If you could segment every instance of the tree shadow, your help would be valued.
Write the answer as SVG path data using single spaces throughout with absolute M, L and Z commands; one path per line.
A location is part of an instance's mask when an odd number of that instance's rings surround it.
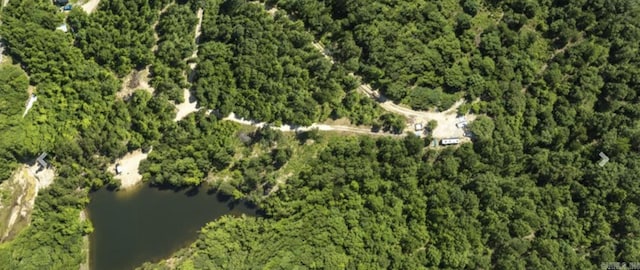
M 191 188 L 187 190 L 184 194 L 188 197 L 193 197 L 198 195 L 200 191 L 200 188 L 198 187 L 191 187 Z
M 225 194 L 221 192 L 215 192 L 217 198 L 219 202 L 226 202 L 232 199 L 232 196 L 227 194 Z
M 176 193 L 184 191 L 188 187 L 179 186 L 175 186 L 168 184 L 163 183 L 161 184 L 149 183 L 148 186 L 150 188 L 154 188 L 160 190 L 158 191 L 163 191 L 170 190 Z

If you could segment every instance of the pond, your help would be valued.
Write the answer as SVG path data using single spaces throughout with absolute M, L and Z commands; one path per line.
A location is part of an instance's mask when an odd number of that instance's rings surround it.
M 157 261 L 167 257 L 196 240 L 199 229 L 207 223 L 225 215 L 257 215 L 258 210 L 243 201 L 228 200 L 219 194 L 209 191 L 205 188 L 194 189 L 179 191 L 149 187 L 143 187 L 136 189 L 116 192 L 103 189 L 90 194 L 91 201 L 88 207 L 88 213 L 95 230 L 90 236 L 91 250 L 90 259 L 91 269 L 97 270 L 128 269 L 133 269 L 148 261 Z

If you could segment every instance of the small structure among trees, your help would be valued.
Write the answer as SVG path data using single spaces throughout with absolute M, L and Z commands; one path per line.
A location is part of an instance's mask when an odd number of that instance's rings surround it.
M 46 158 L 47 154 L 48 153 L 44 152 L 36 159 L 36 163 L 42 167 L 44 169 L 48 168 L 49 164 L 45 161 L 43 160 Z
M 68 4 L 69 2 L 69 0 L 53 0 L 53 3 L 56 5 L 60 6 L 64 6 Z

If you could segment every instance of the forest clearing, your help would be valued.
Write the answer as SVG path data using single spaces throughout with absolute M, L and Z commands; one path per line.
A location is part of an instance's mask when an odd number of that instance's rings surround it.
M 0 232 L 0 269 L 76 269 L 85 262 L 88 234 L 101 262 L 94 270 L 131 268 L 115 266 L 111 250 L 141 256 L 126 264 L 144 269 L 316 268 L 337 269 L 594 269 L 615 261 L 640 262 L 640 187 L 636 178 L 640 173 L 640 54 L 640 6 L 630 0 L 560 1 L 417 0 L 413 1 L 354 0 L 334 1 L 144 0 L 74 1 L 72 10 L 66 1 L 16 0 L 2 8 L 0 31 L 5 55 L 0 74 L 0 223 L 13 227 Z M 172 230 L 169 223 L 186 223 L 182 217 L 129 226 L 160 231 L 148 241 L 123 235 L 128 229 L 107 230 L 128 220 L 147 221 L 171 207 L 178 213 L 201 220 Z M 118 185 L 140 195 L 124 217 L 115 208 L 117 201 L 103 200 L 102 213 L 83 217 L 82 210 L 103 199 L 117 195 L 108 190 Z M 23 164 L 46 150 L 56 171 L 30 173 Z M 160 192 L 193 204 L 200 197 L 211 198 L 200 210 L 211 213 L 215 201 L 225 217 L 195 213 L 196 207 L 171 203 Z M 154 250 L 184 231 L 191 235 L 162 253 Z M 258 217 L 232 209 L 246 204 L 260 209 Z M 132 190 L 140 181 L 152 187 Z M 30 93 L 38 97 L 27 110 Z M 68 32 L 53 30 L 64 24 Z M 116 244 L 102 246 L 106 238 Z
M 52 184 L 55 176 L 55 171 L 51 168 L 42 168 L 37 164 L 30 166 L 24 165 L 15 171 L 11 179 L 0 184 L 0 242 L 4 241 L 8 238 L 16 235 L 19 231 L 28 225 L 38 192 L 38 191 L 48 187 Z
M 116 93 L 116 97 L 123 99 L 128 99 L 132 95 L 135 90 L 141 89 L 147 91 L 153 95 L 155 90 L 149 84 L 149 66 L 142 70 L 134 70 L 128 75 L 124 79 L 120 90 Z
M 99 4 L 100 0 L 89 0 L 83 4 L 81 6 L 84 11 L 88 14 L 90 14 L 94 12 L 97 8 Z
M 141 150 L 136 150 L 128 153 L 121 158 L 117 159 L 114 163 L 109 166 L 107 170 L 115 175 L 114 178 L 120 180 L 120 189 L 127 189 L 135 186 L 142 182 L 142 176 L 139 172 L 139 167 L 142 160 L 146 159 L 149 154 L 152 150 L 145 152 Z
M 183 102 L 179 104 L 175 104 L 177 111 L 174 121 L 178 121 L 182 119 L 191 113 L 197 112 L 200 108 L 197 108 L 197 101 L 190 91 L 191 90 L 185 89 L 183 89 L 184 102 Z

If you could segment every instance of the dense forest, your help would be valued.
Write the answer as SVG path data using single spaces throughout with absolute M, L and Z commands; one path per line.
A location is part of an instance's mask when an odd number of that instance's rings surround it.
M 84 45 L 76 44 L 78 35 L 54 30 L 66 19 L 50 1 L 28 0 L 17 2 L 12 1 L 2 11 L 2 23 L 0 30 L 6 53 L 19 65 L 2 67 L 2 135 L 2 180 L 8 178 L 13 168 L 23 162 L 31 161 L 42 152 L 49 152 L 48 160 L 56 170 L 57 177 L 51 187 L 40 192 L 35 204 L 31 225 L 10 242 L 0 244 L 0 269 L 67 269 L 77 267 L 85 258 L 82 249 L 82 236 L 92 231 L 90 223 L 79 219 L 80 212 L 88 202 L 88 190 L 117 184 L 104 169 L 106 163 L 124 154 L 129 148 L 153 142 L 161 129 L 162 119 L 172 119 L 175 115 L 174 108 L 162 110 L 164 104 L 149 102 L 143 104 L 145 108 L 116 99 L 115 95 L 121 84 L 113 72 L 119 69 L 125 70 L 135 65 L 110 65 L 107 58 L 85 55 L 81 49 Z M 33 107 L 25 117 L 21 118 L 25 102 L 28 98 L 27 85 L 33 86 L 33 93 L 39 96 Z M 86 16 L 72 11 L 68 23 L 74 25 L 71 18 Z M 25 70 L 29 77 L 22 74 L 19 67 Z M 128 14 L 134 18 L 138 14 Z M 95 61 L 108 61 L 99 64 Z
M 203 106 L 216 109 L 220 114 L 227 115 L 232 111 L 241 116 L 273 123 L 286 123 L 305 125 L 324 120 L 331 116 L 336 118 L 346 116 L 356 124 L 372 125 L 380 114 L 375 104 L 371 100 L 359 97 L 354 90 L 358 83 L 340 66 L 334 66 L 312 46 L 313 36 L 304 30 L 302 24 L 291 21 L 285 16 L 270 16 L 260 5 L 244 3 L 240 1 L 229 1 L 218 3 L 211 1 L 205 10 L 198 66 L 196 70 L 195 92 L 197 100 Z
M 82 236 L 92 232 L 91 223 L 77 219 L 92 189 L 118 185 L 105 166 L 132 149 L 155 149 L 140 166 L 146 182 L 182 187 L 211 181 L 223 192 L 255 201 L 266 213 L 265 217 L 223 218 L 204 227 L 195 243 L 175 254 L 171 264 L 180 269 L 294 268 L 433 269 L 593 269 L 608 261 L 640 262 L 640 181 L 640 54 L 640 5 L 633 0 L 545 1 L 440 0 L 436 1 L 272 0 L 263 5 L 240 0 L 170 1 L 103 1 L 91 16 L 78 9 L 65 14 L 46 0 L 11 1 L 2 11 L 0 35 L 14 64 L 0 66 L 0 182 L 7 178 L 18 165 L 46 150 L 57 173 L 56 182 L 37 197 L 31 225 L 10 242 L 0 244 L 0 269 L 74 269 L 83 261 Z M 355 91 L 358 82 L 351 71 L 392 99 L 417 109 L 446 108 L 461 96 L 469 100 L 458 113 L 470 111 L 480 115 L 470 126 L 474 141 L 455 147 L 428 148 L 423 140 L 411 135 L 401 138 L 349 136 L 312 132 L 288 136 L 267 128 L 252 130 L 218 119 L 231 112 L 263 122 L 305 125 L 331 118 L 347 117 L 354 123 L 395 129 L 404 122 L 398 115 L 384 114 L 374 101 Z M 136 91 L 126 100 L 115 97 L 125 75 L 149 66 L 155 92 Z M 191 88 L 200 106 L 215 111 L 209 115 L 203 110 L 174 123 L 175 109 L 170 100 L 181 101 L 183 88 Z M 21 119 L 28 88 L 39 96 L 32 110 Z M 194 44 L 197 9 L 204 8 L 202 38 Z M 333 64 L 311 44 L 321 40 L 337 63 Z M 186 81 L 188 62 L 197 62 L 192 86 Z M 168 269 L 168 262 L 143 265 L 144 269 Z M 54 29 L 66 20 L 71 29 L 68 34 Z M 598 165 L 600 151 L 611 158 L 603 167 Z M 198 59 L 188 59 L 197 47 Z
M 640 243 L 634 236 L 640 233 L 638 208 L 640 185 L 636 180 L 640 161 L 638 75 L 639 6 L 632 1 L 552 2 L 537 3 L 524 1 L 492 2 L 468 1 L 456 2 L 320 1 L 267 2 L 305 22 L 305 27 L 326 43 L 339 64 L 362 75 L 391 98 L 418 108 L 447 107 L 456 95 L 482 100 L 465 108 L 484 115 L 471 125 L 476 141 L 456 149 L 422 152 L 422 141 L 412 139 L 398 140 L 361 138 L 335 142 L 306 169 L 287 181 L 286 186 L 260 204 L 268 213 L 265 218 L 225 219 L 207 225 L 196 244 L 176 254 L 179 268 L 251 268 L 265 265 L 316 268 L 415 268 L 590 269 L 609 261 L 639 261 Z M 603 167 L 596 165 L 601 151 L 612 159 Z M 164 268 L 163 263 L 144 268 Z
M 183 102 L 184 100 L 182 89 L 191 87 L 187 83 L 188 66 L 185 60 L 190 57 L 195 49 L 195 27 L 198 21 L 194 10 L 187 5 L 173 4 L 167 7 L 165 11 L 161 14 L 156 27 L 158 35 L 158 44 L 155 52 L 156 60 L 153 65 L 151 70 L 153 77 L 151 84 L 158 93 L 165 93 L 169 98 L 178 102 Z
M 0 65 L 0 95 L 2 98 L 0 101 L 0 135 L 3 139 L 0 142 L 0 147 L 3 151 L 0 154 L 0 181 L 9 178 L 12 172 L 17 166 L 17 161 L 14 156 L 22 154 L 24 150 L 20 148 L 29 145 L 24 141 L 25 137 L 24 134 L 30 131 L 35 133 L 35 127 L 30 125 L 26 125 L 21 121 L 21 116 L 24 109 L 23 103 L 27 98 L 28 79 L 25 73 L 19 67 L 5 64 Z M 31 151 L 37 151 L 34 145 Z
M 568 183 L 540 184 L 538 178 L 546 172 L 535 174 L 520 170 L 517 176 L 505 176 L 500 167 L 493 166 L 469 144 L 443 151 L 423 150 L 424 142 L 416 137 L 410 136 L 402 140 L 361 137 L 335 140 L 311 162 L 311 168 L 288 180 L 287 185 L 261 204 L 268 216 L 264 218 L 225 218 L 205 226 L 195 244 L 175 255 L 180 269 L 240 269 L 265 267 L 342 269 L 347 268 L 378 269 L 494 269 L 591 269 L 605 261 L 638 261 L 640 252 L 636 235 L 639 231 L 637 215 L 638 186 L 635 175 L 640 172 L 640 160 L 630 160 L 623 164 L 615 163 L 604 169 L 591 162 L 584 162 L 584 176 Z M 164 269 L 162 265 L 146 265 L 143 269 Z M 546 166 L 553 170 L 555 165 L 545 160 Z M 609 185 L 592 185 L 591 181 Z
M 168 3 L 168 0 L 147 1 L 143 0 L 136 0 L 132 1 L 107 1 L 101 2 L 99 9 L 90 16 L 80 9 L 72 9 L 69 16 L 68 20 L 75 37 L 75 45 L 81 49 L 86 58 L 95 60 L 99 65 L 110 69 L 120 76 L 124 76 L 133 68 L 140 68 L 152 63 L 153 58 L 152 47 L 155 43 L 153 25 L 158 19 L 158 13 L 161 8 Z

